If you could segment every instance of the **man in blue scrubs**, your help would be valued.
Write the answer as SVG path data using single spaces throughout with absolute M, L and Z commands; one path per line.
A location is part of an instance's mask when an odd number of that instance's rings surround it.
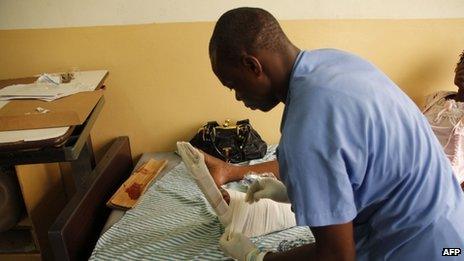
M 278 149 L 278 161 L 244 167 L 232 166 L 206 154 L 206 162 L 217 185 L 240 178 L 248 171 L 273 171 L 285 186 L 275 182 L 264 183 L 249 195 L 256 200 L 262 197 L 278 199 L 287 194 L 298 224 L 310 226 L 317 243 L 299 247 L 285 253 L 262 253 L 244 235 L 236 234 L 229 238 L 222 237 L 220 243 L 225 253 L 239 260 L 314 260 L 434 260 L 452 257 L 442 257 L 443 248 L 464 248 L 464 196 L 439 143 L 433 134 L 426 120 L 413 102 L 384 74 L 372 64 L 353 54 L 333 49 L 301 51 L 290 42 L 273 16 L 264 10 L 255 8 L 240 8 L 226 12 L 216 24 L 209 46 L 212 69 L 223 85 L 235 91 L 236 99 L 243 101 L 248 108 L 269 111 L 282 101 L 286 105 L 281 124 L 281 138 Z

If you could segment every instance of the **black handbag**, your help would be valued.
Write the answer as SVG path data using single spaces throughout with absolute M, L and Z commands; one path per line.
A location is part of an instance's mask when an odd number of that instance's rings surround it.
M 250 160 L 264 157 L 267 151 L 267 144 L 263 141 L 258 133 L 252 127 L 248 119 L 244 120 L 238 121 L 235 126 L 230 126 L 230 121 L 226 120 L 225 124 L 221 126 L 215 121 L 209 122 L 199 129 L 198 133 L 189 142 L 194 146 L 215 157 L 219 158 L 227 162 L 238 163 Z

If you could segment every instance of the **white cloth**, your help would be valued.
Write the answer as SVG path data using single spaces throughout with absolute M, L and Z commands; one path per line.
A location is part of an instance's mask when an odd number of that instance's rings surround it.
M 426 104 L 423 110 L 424 115 L 426 116 L 436 136 L 443 147 L 445 153 L 451 163 L 453 171 L 459 183 L 464 182 L 464 102 L 457 102 L 452 99 L 446 99 L 449 95 L 456 94 L 456 92 L 449 92 L 441 91 L 426 97 Z
M 294 213 L 291 210 L 290 204 L 280 203 L 274 201 L 270 199 L 261 199 L 260 201 L 250 204 L 245 202 L 245 193 L 232 190 L 227 190 L 230 196 L 230 202 L 228 210 L 226 214 L 231 221 L 228 226 L 231 233 L 243 233 L 245 236 L 252 237 L 270 233 L 275 231 L 284 229 L 295 226 L 296 224 Z

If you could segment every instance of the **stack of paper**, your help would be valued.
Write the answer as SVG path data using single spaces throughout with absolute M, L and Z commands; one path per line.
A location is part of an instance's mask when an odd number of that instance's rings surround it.
M 106 70 L 96 71 L 79 72 L 70 83 L 61 83 L 53 77 L 53 74 L 43 74 L 36 83 L 28 84 L 19 84 L 7 86 L 0 90 L 0 101 L 3 101 L 17 99 L 37 99 L 47 101 L 51 101 L 80 92 L 91 91 L 95 90 L 95 89 L 102 78 L 106 75 L 107 71 Z
M 44 73 L 45 74 L 40 75 L 36 82 L 39 83 L 48 83 L 57 85 L 58 84 L 62 83 L 62 80 L 60 75 L 56 75 Z
M 38 99 L 48 101 L 52 101 L 56 99 L 74 94 L 80 92 L 80 84 L 75 84 L 71 83 L 54 85 L 55 84 L 41 83 L 35 83 L 31 84 L 20 84 L 8 86 L 0 90 L 0 100 L 25 99 Z
M 27 130 L 5 131 L 0 131 L 0 143 L 5 143 L 18 142 L 25 141 L 23 142 L 36 141 L 56 138 L 64 135 L 68 131 L 70 127 L 59 127 L 55 128 L 37 129 Z

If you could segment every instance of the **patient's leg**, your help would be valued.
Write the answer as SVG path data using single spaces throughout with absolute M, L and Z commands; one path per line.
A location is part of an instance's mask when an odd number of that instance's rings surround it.
M 290 204 L 279 203 L 268 199 L 262 199 L 254 204 L 249 204 L 244 201 L 245 193 L 233 190 L 220 191 L 210 174 L 208 169 L 205 164 L 203 154 L 186 142 L 177 142 L 178 151 L 190 173 L 210 204 L 216 212 L 221 223 L 225 226 L 229 226 L 229 231 L 242 233 L 249 237 L 262 235 L 267 233 L 292 227 L 296 224 L 294 215 L 290 208 Z

